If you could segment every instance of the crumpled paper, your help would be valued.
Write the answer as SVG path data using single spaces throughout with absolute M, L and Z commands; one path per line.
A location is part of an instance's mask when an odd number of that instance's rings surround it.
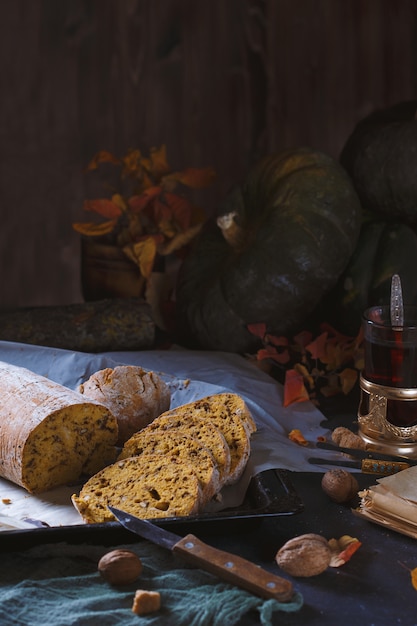
M 353 511 L 358 515 L 402 534 L 417 538 L 417 466 L 413 466 L 395 474 L 378 479 L 377 484 L 359 493 L 361 500 L 359 508 Z

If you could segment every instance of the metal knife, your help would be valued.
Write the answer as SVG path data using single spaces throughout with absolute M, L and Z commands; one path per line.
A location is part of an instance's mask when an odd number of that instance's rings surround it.
M 376 460 L 408 463 L 408 465 L 417 465 L 417 460 L 402 456 L 396 455 L 391 455 L 371 449 L 365 450 L 361 449 L 344 447 L 328 442 L 316 442 L 316 448 L 339 452 L 361 459 L 376 459 Z
M 391 475 L 410 467 L 410 464 L 405 462 L 396 462 L 388 460 L 382 460 L 369 458 L 365 458 L 356 461 L 347 459 L 345 460 L 338 460 L 313 457 L 308 458 L 308 463 L 319 465 L 328 465 L 360 469 L 362 473 L 366 474 L 387 475 Z
M 224 580 L 249 591 L 265 599 L 275 599 L 281 602 L 290 601 L 293 595 L 293 584 L 288 580 L 275 575 L 265 570 L 253 563 L 243 558 L 210 546 L 200 540 L 192 534 L 188 534 L 183 538 L 158 526 L 150 521 L 141 519 L 109 505 L 110 510 L 123 527 L 156 544 L 170 550 L 174 553 L 179 555 L 191 564 L 215 575 Z

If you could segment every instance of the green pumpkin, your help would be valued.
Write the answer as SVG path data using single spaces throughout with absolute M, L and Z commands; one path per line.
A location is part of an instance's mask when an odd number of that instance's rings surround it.
M 389 108 L 376 111 L 359 122 L 348 139 L 340 155 L 340 161 L 351 177 L 363 208 L 393 219 L 399 218 L 408 223 L 417 224 L 417 121 L 416 117 L 417 101 L 410 101 L 397 104 Z
M 417 235 L 411 227 L 400 222 L 390 222 L 375 218 L 364 221 L 356 248 L 347 267 L 341 276 L 335 288 L 330 291 L 319 305 L 314 316 L 319 321 L 327 321 L 340 332 L 353 336 L 359 332 L 362 314 L 367 307 L 376 305 L 389 304 L 392 276 L 397 273 L 401 279 L 404 303 L 417 305 L 417 283 L 414 270 L 417 264 Z
M 361 207 L 348 175 L 333 158 L 306 147 L 267 157 L 252 169 L 243 185 L 229 197 L 223 212 L 234 217 L 228 228 L 220 229 L 216 220 L 209 221 L 184 261 L 179 273 L 176 295 L 177 329 L 178 340 L 187 346 L 243 353 L 255 350 L 259 342 L 247 329 L 248 324 L 265 323 L 269 333 L 277 335 L 286 334 L 299 327 L 329 289 L 335 285 L 354 251 L 361 225 Z M 229 231 L 238 235 L 229 238 Z

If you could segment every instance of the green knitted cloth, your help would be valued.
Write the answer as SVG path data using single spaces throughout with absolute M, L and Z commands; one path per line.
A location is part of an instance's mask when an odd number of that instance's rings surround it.
M 136 582 L 128 586 L 112 587 L 102 579 L 97 570 L 97 564 L 101 556 L 113 548 L 103 546 L 56 544 L 43 545 L 23 552 L 2 554 L 0 573 L 0 624 L 11 626 L 137 626 L 233 626 L 249 611 L 253 612 L 254 621 L 266 626 L 278 623 L 273 617 L 278 611 L 293 612 L 299 610 L 303 602 L 301 595 L 296 593 L 290 603 L 280 603 L 274 600 L 264 600 L 234 586 L 220 582 L 218 578 L 201 570 L 187 567 L 177 556 L 145 541 L 124 547 L 137 553 L 143 564 L 143 573 Z M 145 616 L 139 616 L 132 612 L 133 597 L 136 589 L 159 591 L 161 595 L 161 608 L 158 612 Z

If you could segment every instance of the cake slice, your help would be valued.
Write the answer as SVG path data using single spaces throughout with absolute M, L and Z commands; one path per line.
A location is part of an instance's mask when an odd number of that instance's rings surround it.
M 145 454 L 118 461 L 100 471 L 86 482 L 79 494 L 72 495 L 72 502 L 86 523 L 99 523 L 113 521 L 114 517 L 108 508 L 109 505 L 144 519 L 180 517 L 198 513 L 201 502 L 201 490 L 198 478 L 192 466 L 183 462 L 179 463 L 169 457 L 158 454 Z
M 165 411 L 166 414 L 179 414 L 189 412 L 190 408 L 195 416 L 207 418 L 207 413 L 211 410 L 215 411 L 218 416 L 226 417 L 231 414 L 235 414 L 240 417 L 244 424 L 249 436 L 258 430 L 252 415 L 242 397 L 235 393 L 229 392 L 214 394 L 170 410 Z
M 202 493 L 202 505 L 204 506 L 221 489 L 220 474 L 212 453 L 208 447 L 195 437 L 190 434 L 185 433 L 179 428 L 170 430 L 169 435 L 163 430 L 145 428 L 136 434 L 126 443 L 119 456 L 119 460 L 144 454 L 158 454 L 167 458 L 172 458 L 192 465 L 200 482 Z
M 167 439 L 174 433 L 180 432 L 189 435 L 197 440 L 203 445 L 211 451 L 219 473 L 219 487 L 221 488 L 229 478 L 231 463 L 231 457 L 230 448 L 221 430 L 210 420 L 204 420 L 195 416 L 191 413 L 178 416 L 174 414 L 170 415 L 164 413 L 158 417 L 150 424 L 145 428 L 149 432 L 157 432 L 159 437 Z M 128 453 L 135 449 L 130 446 L 134 445 L 135 437 L 140 435 L 133 435 L 124 446 Z
M 231 459 L 229 474 L 225 481 L 226 485 L 236 482 L 243 473 L 250 455 L 250 435 L 256 431 L 256 425 L 242 398 L 236 394 L 230 393 L 222 393 L 209 396 L 165 412 L 159 419 L 163 416 L 175 417 L 180 421 L 191 415 L 195 418 L 212 422 L 222 433 L 229 447 Z

